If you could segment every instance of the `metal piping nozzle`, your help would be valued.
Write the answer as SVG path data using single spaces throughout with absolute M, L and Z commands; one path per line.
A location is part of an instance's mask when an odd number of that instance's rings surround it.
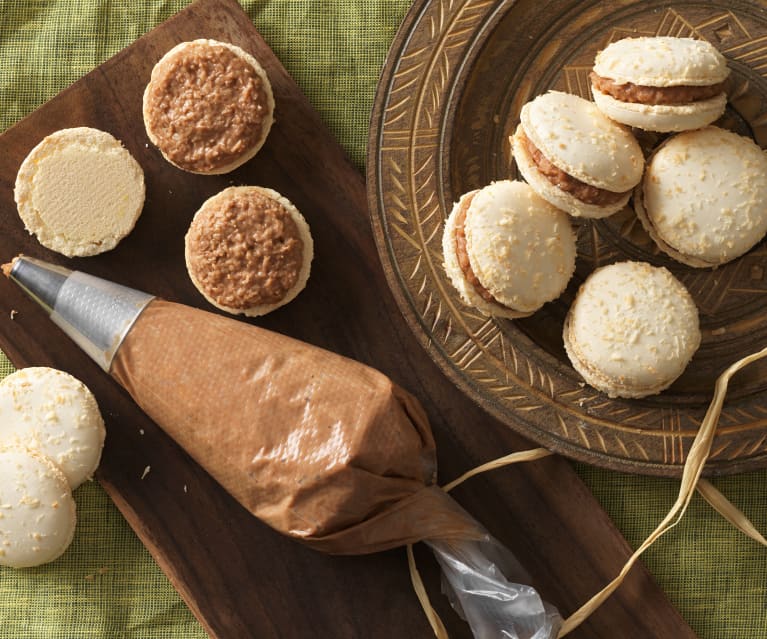
M 16 283 L 49 314 L 50 318 L 94 360 L 107 372 L 120 345 L 135 321 L 154 296 L 78 271 L 73 271 L 33 258 L 19 255 L 12 263 L 9 274 L 10 279 Z

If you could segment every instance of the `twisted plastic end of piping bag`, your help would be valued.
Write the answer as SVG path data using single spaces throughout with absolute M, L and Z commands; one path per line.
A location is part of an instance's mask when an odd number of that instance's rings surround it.
M 531 579 L 514 555 L 488 532 L 482 540 L 429 540 L 425 542 L 433 551 L 442 571 L 443 581 L 443 591 L 458 614 L 467 621 L 476 639 L 556 639 L 562 622 L 556 609 L 542 600 L 537 591 L 529 585 Z

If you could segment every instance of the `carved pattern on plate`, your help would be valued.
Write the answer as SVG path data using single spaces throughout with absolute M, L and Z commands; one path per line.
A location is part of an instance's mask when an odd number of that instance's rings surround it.
M 494 111 L 483 103 L 480 117 L 460 129 L 457 121 L 469 87 L 476 89 L 477 77 L 493 66 L 493 53 L 512 47 L 501 40 L 524 33 L 517 2 L 440 0 L 425 4 L 392 68 L 385 94 L 379 96 L 381 107 L 375 160 L 378 171 L 376 194 L 381 232 L 377 238 L 394 290 L 412 327 L 440 366 L 470 395 L 514 428 L 562 453 L 613 467 L 663 474 L 677 474 L 705 410 L 704 381 L 693 378 L 670 406 L 662 396 L 641 401 L 612 400 L 585 385 L 570 368 L 555 342 L 543 348 L 534 324 L 490 319 L 462 305 L 443 272 L 441 246 L 443 223 L 457 197 L 451 163 L 460 155 L 468 184 L 479 184 L 506 175 L 503 170 L 488 174 L 487 166 L 508 167 L 507 149 L 481 147 L 491 127 L 502 142 L 514 124 L 519 97 L 499 98 Z M 536 60 L 546 60 L 550 67 L 515 78 L 518 95 L 555 88 L 590 97 L 588 75 L 593 54 L 612 40 L 628 35 L 657 34 L 706 38 L 732 59 L 735 84 L 731 98 L 734 113 L 752 128 L 757 141 L 767 140 L 767 25 L 756 2 L 715 3 L 708 9 L 677 2 L 674 7 L 652 2 L 588 2 L 581 12 L 575 2 L 561 2 L 560 31 L 580 41 L 567 49 L 565 38 L 534 44 L 521 52 L 520 68 L 535 69 Z M 713 359 L 726 356 L 751 332 L 767 335 L 767 317 L 761 308 L 767 288 L 763 265 L 767 249 L 763 246 L 733 264 L 711 272 L 678 267 L 660 254 L 629 208 L 606 220 L 580 224 L 578 274 L 581 279 L 596 266 L 621 259 L 645 259 L 669 266 L 691 290 L 704 318 L 714 318 L 707 332 Z M 717 466 L 717 472 L 743 467 L 743 460 L 767 461 L 767 410 L 752 401 L 765 390 L 754 380 L 725 408 L 711 458 L 731 463 Z M 588 25 L 593 30 L 582 37 L 567 31 L 567 9 L 584 21 L 596 15 L 610 17 Z M 719 327 L 714 320 L 719 313 L 746 308 L 740 320 Z M 480 151 L 460 154 L 463 141 Z M 571 301 L 575 286 L 565 294 L 564 305 Z M 598 11 L 608 4 L 613 13 Z M 505 111 L 498 104 L 513 105 Z M 728 359 L 715 363 L 722 368 Z

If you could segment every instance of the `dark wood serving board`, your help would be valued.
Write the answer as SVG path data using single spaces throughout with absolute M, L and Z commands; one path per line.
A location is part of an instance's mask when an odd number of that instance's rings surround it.
M 210 309 L 191 285 L 184 268 L 183 236 L 196 209 L 208 196 L 233 183 L 266 185 L 281 191 L 303 211 L 314 233 L 316 256 L 309 286 L 294 302 L 257 323 L 377 366 L 421 399 L 435 428 L 443 481 L 483 461 L 529 445 L 457 391 L 425 354 L 400 314 L 381 269 L 368 218 L 364 181 L 234 0 L 200 0 L 114 57 L 0 136 L 0 259 L 5 262 L 20 252 L 91 273 L 174 300 Z M 97 477 L 209 633 L 214 638 L 282 637 L 387 638 L 430 637 L 430 630 L 411 589 L 403 550 L 362 557 L 329 557 L 310 550 L 270 530 L 240 507 L 133 404 L 127 395 L 55 327 L 19 289 L 3 278 L 0 284 L 0 345 L 16 366 L 51 365 L 81 378 L 96 394 L 108 426 L 107 444 Z M 141 95 L 154 63 L 177 42 L 205 36 L 233 42 L 259 57 L 273 82 L 278 120 L 263 150 L 254 160 L 230 175 L 201 178 L 175 169 L 148 143 L 141 119 Z M 627 544 L 565 461 L 553 458 L 477 479 L 455 492 L 458 499 L 523 560 L 541 593 L 566 615 L 615 575 L 629 554 Z M 16 213 L 12 192 L 17 168 L 32 147 L 53 130 L 82 124 L 103 129 L 120 138 L 145 169 L 147 188 L 146 208 L 133 233 L 111 252 L 97 257 L 69 260 L 45 250 L 25 230 Z M 695 637 L 642 567 L 637 567 L 621 590 L 572 637 Z M 454 637 L 469 637 L 470 633 L 439 594 L 437 570 L 421 550 L 421 561 L 434 602 Z

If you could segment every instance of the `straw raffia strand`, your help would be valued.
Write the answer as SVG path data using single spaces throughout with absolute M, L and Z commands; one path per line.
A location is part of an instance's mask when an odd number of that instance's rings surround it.
M 449 636 L 445 628 L 443 623 L 431 604 L 429 598 L 417 567 L 415 561 L 412 544 L 408 544 L 406 548 L 407 552 L 409 570 L 413 587 L 435 635 L 436 639 L 449 639 Z
M 714 394 L 701 426 L 693 441 L 684 466 L 679 492 L 676 501 L 668 513 L 656 528 L 628 559 L 618 576 L 564 621 L 557 638 L 564 637 L 586 620 L 620 585 L 641 554 L 661 536 L 676 525 L 682 518 L 696 489 L 726 520 L 751 538 L 767 547 L 767 542 L 743 513 L 709 482 L 701 478 L 702 469 L 708 459 L 730 380 L 735 373 L 752 363 L 767 356 L 767 347 L 736 362 L 724 371 L 716 381 Z M 540 459 L 553 453 L 541 447 L 533 450 L 516 452 L 485 464 L 469 471 L 444 487 L 447 492 L 475 475 L 515 463 Z M 447 631 L 431 604 L 415 564 L 411 545 L 407 549 L 411 577 L 416 593 L 438 639 L 448 639 Z
M 700 479 L 697 486 L 698 492 L 720 515 L 741 532 L 762 545 L 767 546 L 767 541 L 746 516 L 714 486 L 707 479 Z
M 565 620 L 558 636 L 563 637 L 577 627 L 607 599 L 620 585 L 631 568 L 643 552 L 648 548 L 662 535 L 678 523 L 685 512 L 697 485 L 703 468 L 708 458 L 730 379 L 737 372 L 746 366 L 767 356 L 767 347 L 736 362 L 724 371 L 716 381 L 714 395 L 699 430 L 692 443 L 684 468 L 678 497 L 668 514 L 628 560 L 617 577 L 573 614 Z

